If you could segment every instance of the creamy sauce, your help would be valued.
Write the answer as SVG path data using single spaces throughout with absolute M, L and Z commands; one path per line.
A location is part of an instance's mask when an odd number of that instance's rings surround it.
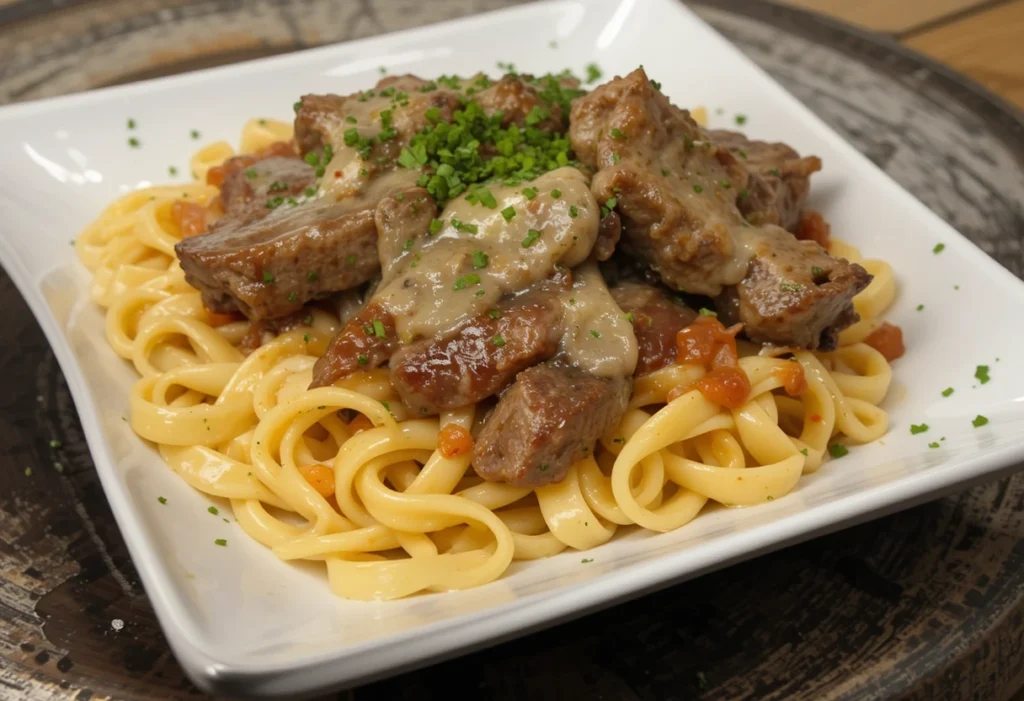
M 595 262 L 588 262 L 573 271 L 574 287 L 562 294 L 560 300 L 563 305 L 565 334 L 562 338 L 559 356 L 570 364 L 594 375 L 604 377 L 621 377 L 633 375 L 638 359 L 638 346 L 631 322 L 625 316 L 612 297 Z
M 590 191 L 585 174 L 566 166 L 514 187 L 489 186 L 498 206 L 494 208 L 468 202 L 464 195 L 450 201 L 438 218 L 444 223 L 438 233 L 418 239 L 399 259 L 384 266 L 385 278 L 375 298 L 392 311 L 400 338 L 405 342 L 422 337 L 434 337 L 493 307 L 499 299 L 549 277 L 556 264 L 572 267 L 583 263 L 596 241 L 600 216 L 599 207 Z M 399 250 L 395 242 L 380 242 L 381 249 Z M 502 212 L 511 206 L 516 215 L 507 221 Z M 537 190 L 532 200 L 523 192 Z

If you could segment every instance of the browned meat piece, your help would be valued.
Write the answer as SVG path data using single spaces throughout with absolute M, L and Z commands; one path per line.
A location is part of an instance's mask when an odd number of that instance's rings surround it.
M 834 342 L 835 333 L 857 319 L 850 299 L 872 279 L 861 267 L 831 257 L 820 248 L 803 248 L 786 230 L 772 224 L 751 226 L 737 208 L 737 193 L 748 189 L 755 178 L 731 151 L 708 140 L 687 112 L 674 106 L 651 85 L 641 68 L 623 78 L 617 78 L 572 103 L 570 143 L 580 159 L 598 169 L 591 186 L 599 202 L 617 199 L 616 209 L 625 221 L 623 248 L 646 262 L 670 288 L 722 298 L 716 304 L 727 319 L 742 321 L 752 340 L 813 348 Z M 793 166 L 794 177 L 809 168 Z
M 831 257 L 814 241 L 799 241 L 776 227 L 763 229 L 765 234 L 756 244 L 756 253 L 749 276 L 739 285 L 729 290 L 716 300 L 716 308 L 723 324 L 743 323 L 746 336 L 756 342 L 830 350 L 835 348 L 838 332 L 857 321 L 858 317 L 852 305 L 852 298 L 870 283 L 872 276 L 859 265 Z
M 471 98 L 479 102 L 488 116 L 500 111 L 502 115 L 502 126 L 507 127 L 512 124 L 522 127 L 527 126 L 528 122 L 527 118 L 533 113 L 528 125 L 543 131 L 564 131 L 565 125 L 561 107 L 557 104 L 547 105 L 541 99 L 536 88 L 529 84 L 524 77 L 513 75 L 506 75 L 491 86 L 473 94 Z
M 613 210 L 601 218 L 599 226 L 598 236 L 594 248 L 594 255 L 598 261 L 605 261 L 611 258 L 613 254 L 621 236 L 622 226 L 621 217 Z
M 733 203 L 735 191 L 746 186 L 747 172 L 729 151 L 704 141 L 700 128 L 687 112 L 674 106 L 649 81 L 641 68 L 605 84 L 573 102 L 569 133 L 572 146 L 581 162 L 598 169 L 591 188 L 600 203 L 614 198 L 625 225 L 623 246 L 647 261 L 670 286 L 695 293 L 717 295 L 724 286 L 741 280 L 746 267 L 738 260 L 731 230 L 745 223 Z
M 623 312 L 633 315 L 633 326 L 638 345 L 638 360 L 634 375 L 641 376 L 655 371 L 674 363 L 678 354 L 677 333 L 694 321 L 698 314 L 681 302 L 673 300 L 659 288 L 645 283 L 626 281 L 609 290 Z
M 557 295 L 571 286 L 571 275 L 560 274 L 524 293 L 501 303 L 491 312 L 482 315 L 446 335 L 416 342 L 399 350 L 391 360 L 391 382 L 407 404 L 423 415 L 472 404 L 501 390 L 523 369 L 549 358 L 557 352 L 563 331 L 561 327 L 562 307 Z
M 297 197 L 314 184 L 316 178 L 314 168 L 299 158 L 278 156 L 259 160 L 242 169 L 232 169 L 227 172 L 220 187 L 220 196 L 224 212 L 229 215 L 260 216 L 267 214 L 277 205 L 288 199 Z
M 711 130 L 706 133 L 717 145 L 726 147 L 739 156 L 752 174 L 745 191 L 738 191 L 737 205 L 748 221 L 754 225 L 775 224 L 791 231 L 796 231 L 810 187 L 809 176 L 821 169 L 821 160 L 815 156 L 801 157 L 794 149 L 783 143 L 773 143 L 749 140 L 741 133 L 722 130 Z
M 344 132 L 353 127 L 369 136 L 380 132 L 382 128 L 380 113 L 385 110 L 391 110 L 391 127 L 395 132 L 394 137 L 375 146 L 374 157 L 396 157 L 402 147 L 407 145 L 412 136 L 429 123 L 425 115 L 428 109 L 439 108 L 441 121 L 450 121 L 455 110 L 460 109 L 460 97 L 453 91 L 439 86 L 422 93 L 422 88 L 431 86 L 429 82 L 411 75 L 383 77 L 374 89 L 345 96 L 333 95 L 304 95 L 297 110 L 295 121 L 295 138 L 302 154 L 316 151 L 329 143 L 337 152 L 344 144 Z M 406 94 L 402 101 L 394 98 L 400 93 Z
M 326 386 L 359 370 L 375 368 L 385 364 L 400 344 L 392 315 L 376 303 L 370 303 L 346 324 L 331 342 L 325 354 L 318 359 L 314 366 L 311 388 Z
M 630 378 L 602 378 L 575 369 L 553 364 L 540 364 L 518 373 L 515 381 L 503 395 L 475 439 L 472 464 L 477 473 L 488 480 L 506 482 L 513 485 L 534 487 L 562 481 L 571 465 L 589 454 L 598 438 L 617 424 L 626 410 L 632 387 Z

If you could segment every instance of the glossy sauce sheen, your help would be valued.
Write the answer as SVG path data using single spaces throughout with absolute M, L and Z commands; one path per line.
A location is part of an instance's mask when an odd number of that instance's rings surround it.
M 573 287 L 560 295 L 564 315 L 563 320 L 565 332 L 561 340 L 560 356 L 569 364 L 596 376 L 611 378 L 633 375 L 638 359 L 638 346 L 632 326 L 612 297 L 596 264 L 589 262 L 574 271 Z
M 497 201 L 496 209 L 468 202 L 464 195 L 450 201 L 441 214 L 442 229 L 434 235 L 419 238 L 406 250 L 405 242 L 381 242 L 381 248 L 404 251 L 397 259 L 385 263 L 384 278 L 375 298 L 392 312 L 400 339 L 406 343 L 416 339 L 435 337 L 488 310 L 505 295 L 512 294 L 550 276 L 556 264 L 573 267 L 584 261 L 595 243 L 599 224 L 599 207 L 589 189 L 585 176 L 575 168 L 565 167 L 547 173 L 530 182 L 513 187 L 495 186 L 488 188 Z M 516 215 L 507 222 L 501 211 L 511 206 Z M 484 267 L 474 266 L 474 252 L 479 265 L 481 253 L 488 261 Z M 534 188 L 538 193 L 531 199 L 522 191 Z M 530 230 L 541 232 L 531 243 Z M 475 234 L 466 230 L 466 225 L 477 228 Z M 574 205 L 577 216 L 569 214 Z

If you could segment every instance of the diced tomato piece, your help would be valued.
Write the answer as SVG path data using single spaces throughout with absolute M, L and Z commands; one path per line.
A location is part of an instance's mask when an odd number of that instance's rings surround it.
M 885 322 L 871 333 L 864 342 L 882 354 L 890 362 L 903 356 L 906 351 L 901 328 L 895 325 Z
M 449 458 L 468 453 L 472 451 L 473 447 L 473 440 L 471 434 L 464 428 L 458 424 L 448 423 L 441 429 L 438 440 L 438 449 L 444 457 Z

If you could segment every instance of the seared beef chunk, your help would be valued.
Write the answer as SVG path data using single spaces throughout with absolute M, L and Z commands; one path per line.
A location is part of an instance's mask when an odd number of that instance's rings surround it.
M 561 481 L 572 464 L 589 454 L 598 438 L 617 424 L 626 410 L 632 387 L 631 378 L 602 378 L 571 368 L 549 363 L 534 366 L 518 374 L 514 382 L 504 393 L 475 440 L 472 464 L 477 473 L 488 480 L 506 482 L 513 485 L 534 487 Z
M 754 340 L 814 348 L 834 341 L 834 334 L 857 319 L 850 300 L 871 278 L 860 266 L 831 258 L 822 249 L 799 246 L 792 236 L 776 225 L 751 226 L 737 208 L 738 193 L 748 191 L 754 177 L 731 151 L 710 141 L 685 110 L 673 106 L 649 81 L 641 68 L 623 78 L 615 79 L 572 103 L 570 140 L 581 161 L 597 169 L 591 188 L 601 203 L 613 199 L 625 225 L 623 248 L 647 262 L 667 285 L 683 291 L 714 296 L 725 294 L 720 306 L 745 325 L 748 335 Z
M 852 305 L 852 298 L 869 284 L 872 278 L 861 266 L 831 257 L 814 241 L 800 241 L 788 236 L 766 236 L 755 244 L 756 251 L 749 275 L 737 286 L 728 290 L 716 300 L 716 308 L 723 324 L 743 323 L 746 336 L 754 342 L 828 350 L 835 349 L 838 332 L 857 321 L 858 317 Z
M 557 352 L 563 331 L 561 327 L 562 309 L 558 294 L 572 285 L 569 274 L 561 274 L 501 303 L 495 309 L 444 335 L 416 342 L 399 350 L 391 360 L 391 382 L 406 403 L 422 415 L 465 406 L 481 400 L 501 390 L 523 369 L 551 357 Z
M 514 75 L 506 75 L 494 84 L 473 94 L 471 98 L 479 102 L 485 113 L 491 115 L 500 112 L 502 116 L 502 126 L 507 127 L 512 124 L 522 127 L 529 126 L 544 131 L 559 132 L 565 130 L 566 126 L 560 105 L 555 104 L 549 106 L 543 103 L 536 89 L 522 77 Z
M 755 225 L 775 224 L 791 231 L 796 231 L 810 187 L 809 176 L 821 169 L 821 160 L 814 156 L 802 157 L 787 144 L 748 140 L 742 133 L 720 130 L 709 130 L 706 135 L 718 145 L 726 147 L 738 156 L 751 173 L 746 189 L 738 193 L 737 204 L 747 221 Z
M 633 315 L 633 327 L 639 351 L 635 375 L 641 376 L 655 371 L 674 363 L 678 353 L 677 333 L 694 321 L 698 314 L 681 302 L 671 299 L 661 288 L 641 282 L 625 281 L 610 290 L 613 297 L 624 313 Z
M 295 137 L 302 154 L 314 152 L 329 144 L 337 152 L 345 143 L 345 133 L 350 130 L 368 137 L 382 132 L 381 111 L 390 111 L 390 129 L 394 129 L 394 135 L 377 144 L 374 156 L 394 158 L 416 133 L 430 123 L 426 116 L 428 109 L 437 108 L 439 121 L 450 121 L 455 110 L 460 109 L 460 97 L 453 91 L 439 86 L 423 93 L 422 88 L 430 88 L 431 83 L 411 75 L 383 77 L 374 89 L 345 96 L 333 95 L 304 95 L 297 110 L 295 121 Z
M 326 386 L 359 370 L 372 369 L 385 364 L 400 344 L 392 315 L 378 304 L 371 302 L 352 318 L 332 340 L 325 354 L 318 359 L 314 366 L 311 388 Z
M 594 255 L 598 261 L 605 261 L 611 258 L 613 254 L 621 236 L 622 226 L 621 219 L 615 211 L 611 211 L 600 219 L 600 223 L 597 240 L 594 248 Z
M 226 172 L 220 188 L 220 197 L 225 214 L 257 217 L 265 215 L 288 200 L 303 195 L 305 190 L 313 185 L 316 179 L 314 168 L 297 157 L 272 156 L 252 163 L 241 169 L 232 168 Z
M 280 206 L 261 219 L 225 217 L 214 225 L 209 233 L 184 239 L 175 246 L 188 283 L 201 291 L 207 308 L 217 312 L 241 311 L 251 319 L 274 318 L 294 312 L 308 301 L 357 286 L 372 278 L 379 270 L 375 214 L 377 205 L 359 206 L 346 199 L 336 203 L 308 202 L 298 206 Z M 402 194 L 412 204 L 425 195 L 421 188 L 410 188 Z M 388 210 L 392 198 L 385 198 L 379 207 Z M 435 211 L 423 201 L 424 212 Z

